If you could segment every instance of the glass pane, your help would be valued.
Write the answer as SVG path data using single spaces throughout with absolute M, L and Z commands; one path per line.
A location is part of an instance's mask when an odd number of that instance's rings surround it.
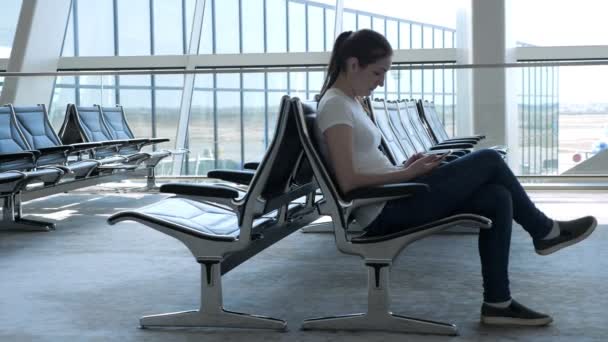
M 538 46 L 591 45 L 608 45 L 608 28 L 605 24 L 608 10 L 608 1 L 582 0 L 576 2 L 540 0 L 533 1 L 515 0 L 510 2 L 513 25 L 509 25 L 513 30 L 514 38 L 519 42 Z
M 268 85 L 268 89 L 273 90 L 278 90 L 287 91 L 287 73 L 285 72 L 268 72 L 268 82 L 267 80 Z
M 306 99 L 307 95 L 306 90 L 306 72 L 289 72 L 290 88 L 289 94 L 293 97 L 298 97 L 301 99 Z
M 240 92 L 235 92 L 217 91 L 218 131 L 218 146 L 217 159 L 219 168 L 236 169 L 240 169 L 242 164 L 241 157 L 241 141 L 240 114 L 241 110 L 240 103 Z
M 198 88 L 203 88 L 206 90 L 212 90 L 214 87 L 213 79 L 214 75 L 212 74 L 196 74 L 195 81 L 195 88 L 200 89 Z
M 356 31 L 357 29 L 357 18 L 355 13 L 351 11 L 348 11 L 344 10 L 343 15 L 343 32 L 346 31 Z
M 401 22 L 399 24 L 400 38 L 399 36 L 400 42 L 399 48 L 402 49 L 407 49 L 411 48 L 411 38 L 410 34 L 411 24 Z
M 213 34 L 212 15 L 211 11 L 212 7 L 211 1 L 205 1 L 205 5 L 203 19 L 203 23 L 200 41 L 199 54 L 213 54 Z
M 151 112 L 152 114 L 151 92 L 147 90 L 120 89 L 120 105 L 122 105 L 124 109 L 126 117 L 133 132 L 136 137 L 152 137 L 152 119 Z
M 150 38 L 150 15 L 149 0 L 117 0 L 118 19 L 119 55 L 125 56 L 151 55 Z M 137 13 L 137 15 L 132 14 Z
M 182 90 L 156 90 L 155 95 L 156 130 L 156 137 L 170 138 L 172 141 L 157 145 L 157 148 L 174 148 L 176 143 L 177 129 L 179 120 Z
M 325 30 L 325 51 L 331 51 L 332 47 L 333 47 L 335 30 L 335 17 L 336 15 L 335 10 L 325 10 L 325 16 L 326 20 L 325 25 L 326 29 Z
M 156 87 L 174 87 L 183 88 L 184 84 L 184 75 L 155 75 L 155 83 Z
M 214 111 L 214 97 L 212 91 L 194 91 L 191 110 L 190 123 L 188 127 L 188 147 L 190 151 L 187 172 L 192 175 L 204 175 L 210 170 L 216 168 L 215 163 L 214 138 Z
M 391 45 L 394 49 L 398 48 L 399 44 L 399 39 L 398 22 L 393 20 L 392 20 L 387 21 L 386 29 L 387 27 L 386 37 L 389 41 Z
M 244 133 L 244 152 L 244 162 L 257 161 L 261 160 L 266 149 L 265 138 L 265 113 L 265 94 L 261 92 L 244 92 Z
M 148 75 L 121 75 L 123 76 L 119 76 L 121 86 L 141 86 L 150 87 L 151 85 L 151 77 Z
M 180 55 L 184 53 L 183 25 L 182 2 L 173 0 L 154 0 L 154 54 L 159 55 Z
M 411 46 L 412 48 L 417 49 L 422 48 L 422 28 L 421 26 L 416 24 L 412 24 L 411 27 L 411 41 L 412 39 Z
M 300 3 L 292 2 L 288 2 L 289 16 L 289 52 L 306 52 L 306 20 L 305 8 L 304 4 Z
M 79 54 L 81 56 L 111 56 L 115 55 L 114 48 L 114 23 L 113 0 L 98 0 L 96 1 L 78 1 L 77 11 L 77 15 Z
M 243 72 L 243 88 L 246 89 L 258 89 L 263 90 L 264 88 L 264 73 L 249 73 L 245 72 L 244 74 Z
M 12 47 L 17 24 L 19 17 L 22 1 L 23 0 L 2 0 L 2 10 L 0 10 L 0 58 L 9 58 Z
M 242 18 L 243 28 L 243 53 L 264 53 L 264 11 L 263 0 L 248 0 L 246 1 L 242 1 L 242 13 L 244 13 Z
M 218 73 L 216 76 L 217 83 L 216 87 L 219 89 L 240 89 L 240 74 L 238 73 Z
M 423 26 L 423 48 L 429 49 L 435 47 L 433 44 L 434 35 L 433 34 L 433 28 L 428 26 Z
M 220 1 L 214 1 L 214 13 L 216 53 L 220 54 L 225 53 L 240 53 L 239 40 L 239 0 L 222 0 Z
M 442 48 L 444 47 L 443 36 L 443 31 L 438 29 L 434 29 L 434 48 Z
M 115 89 L 89 88 L 80 88 L 80 99 L 79 104 L 83 106 L 91 106 L 95 104 L 106 106 L 113 106 L 116 104 Z
M 186 12 L 186 18 L 185 16 L 186 22 L 185 30 L 186 34 L 186 51 L 190 51 L 189 50 L 190 39 L 193 27 L 192 28 L 193 22 L 196 0 L 185 0 Z M 193 53 L 197 53 L 196 51 Z
M 446 0 L 377 0 L 373 1 L 361 0 L 344 0 L 344 30 L 350 30 L 352 24 L 349 18 L 347 21 L 346 13 L 352 11 L 357 11 L 367 16 L 371 15 L 374 30 L 390 36 L 391 32 L 385 32 L 384 24 L 384 20 L 400 22 L 401 30 L 402 35 L 405 30 L 409 30 L 408 24 L 415 22 L 427 25 L 432 25 L 454 31 L 456 27 L 457 15 L 460 6 L 462 8 L 462 1 Z M 418 35 L 417 38 L 413 33 L 414 48 L 422 48 L 422 30 L 419 24 L 415 30 Z M 410 44 L 405 44 L 408 40 L 409 34 L 401 39 L 401 49 L 408 48 Z M 432 48 L 432 39 L 425 39 L 425 48 Z M 367 20 L 362 24 L 361 19 L 363 15 L 359 15 L 359 28 L 367 27 Z M 389 37 L 393 48 L 397 48 L 396 39 Z M 432 30 L 429 26 L 430 34 L 432 36 Z
M 372 27 L 372 19 L 369 15 L 357 14 L 357 20 L 358 20 L 357 24 L 357 28 L 358 30 L 365 29 L 371 29 Z
M 310 91 L 308 98 L 313 98 L 313 95 L 320 93 L 320 90 L 322 86 L 324 81 L 325 73 L 321 71 L 316 71 L 314 72 L 309 72 L 309 93 Z
M 74 16 L 73 6 L 70 12 L 70 16 L 64 41 L 62 49 L 62 56 L 67 57 L 74 57 Z
M 385 31 L 385 22 L 384 18 L 373 17 L 373 30 L 379 32 L 384 35 L 386 34 Z
M 266 16 L 267 48 L 267 52 L 286 52 L 287 37 L 286 34 L 287 30 L 286 17 L 286 5 L 285 0 L 266 0 Z
M 55 87 L 51 103 L 49 110 L 49 119 L 52 125 L 56 132 L 59 132 L 59 128 L 60 129 L 65 117 L 66 109 L 68 104 L 72 104 L 76 102 L 75 89 L 73 88 L 65 88 Z
M 324 51 L 324 41 L 325 37 L 324 30 L 324 25 L 323 8 L 318 6 L 308 5 L 308 20 L 307 24 L 308 32 L 308 51 L 318 52 L 319 51 Z

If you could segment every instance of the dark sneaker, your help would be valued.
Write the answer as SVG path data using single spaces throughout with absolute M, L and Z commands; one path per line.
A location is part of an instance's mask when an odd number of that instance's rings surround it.
M 536 312 L 520 304 L 513 299 L 510 306 L 506 308 L 499 308 L 493 307 L 484 303 L 481 309 L 481 321 L 483 324 L 494 325 L 510 325 L 533 326 L 542 326 L 550 324 L 554 319 L 548 315 Z
M 560 235 L 552 239 L 542 240 L 544 239 L 534 239 L 533 242 L 536 253 L 542 255 L 547 255 L 574 244 L 587 238 L 593 231 L 597 225 L 597 220 L 592 216 L 587 216 L 581 218 L 569 221 L 558 221 L 560 229 Z

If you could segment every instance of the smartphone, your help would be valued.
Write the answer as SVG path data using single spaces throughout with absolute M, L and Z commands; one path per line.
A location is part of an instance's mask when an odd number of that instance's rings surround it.
M 446 150 L 448 151 L 443 151 L 440 153 L 435 154 L 440 157 L 438 158 L 440 159 L 444 159 L 448 156 L 452 154 L 453 151 L 451 150 Z

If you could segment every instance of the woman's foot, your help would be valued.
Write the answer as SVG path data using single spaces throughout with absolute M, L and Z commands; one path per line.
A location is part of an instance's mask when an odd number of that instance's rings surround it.
M 587 216 L 578 219 L 567 221 L 556 221 L 559 227 L 559 235 L 553 238 L 547 239 L 534 239 L 533 242 L 536 253 L 542 255 L 549 255 L 565 247 L 567 247 L 583 240 L 591 234 L 597 225 L 597 220 L 592 216 Z
M 550 324 L 553 320 L 551 316 L 534 311 L 520 304 L 512 299 L 510 305 L 504 308 L 495 307 L 490 304 L 484 303 L 481 308 L 481 323 L 489 325 L 509 325 L 532 326 L 544 326 Z

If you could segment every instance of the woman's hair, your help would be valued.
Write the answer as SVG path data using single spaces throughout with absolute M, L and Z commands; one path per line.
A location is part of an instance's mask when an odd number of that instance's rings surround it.
M 339 75 L 346 68 L 346 60 L 351 57 L 357 58 L 360 66 L 365 67 L 381 59 L 392 55 L 393 51 L 391 46 L 387 39 L 382 35 L 375 31 L 367 29 L 363 29 L 358 31 L 345 31 L 338 36 L 334 44 L 325 80 L 319 97 L 319 101 L 328 89 L 332 87 Z

